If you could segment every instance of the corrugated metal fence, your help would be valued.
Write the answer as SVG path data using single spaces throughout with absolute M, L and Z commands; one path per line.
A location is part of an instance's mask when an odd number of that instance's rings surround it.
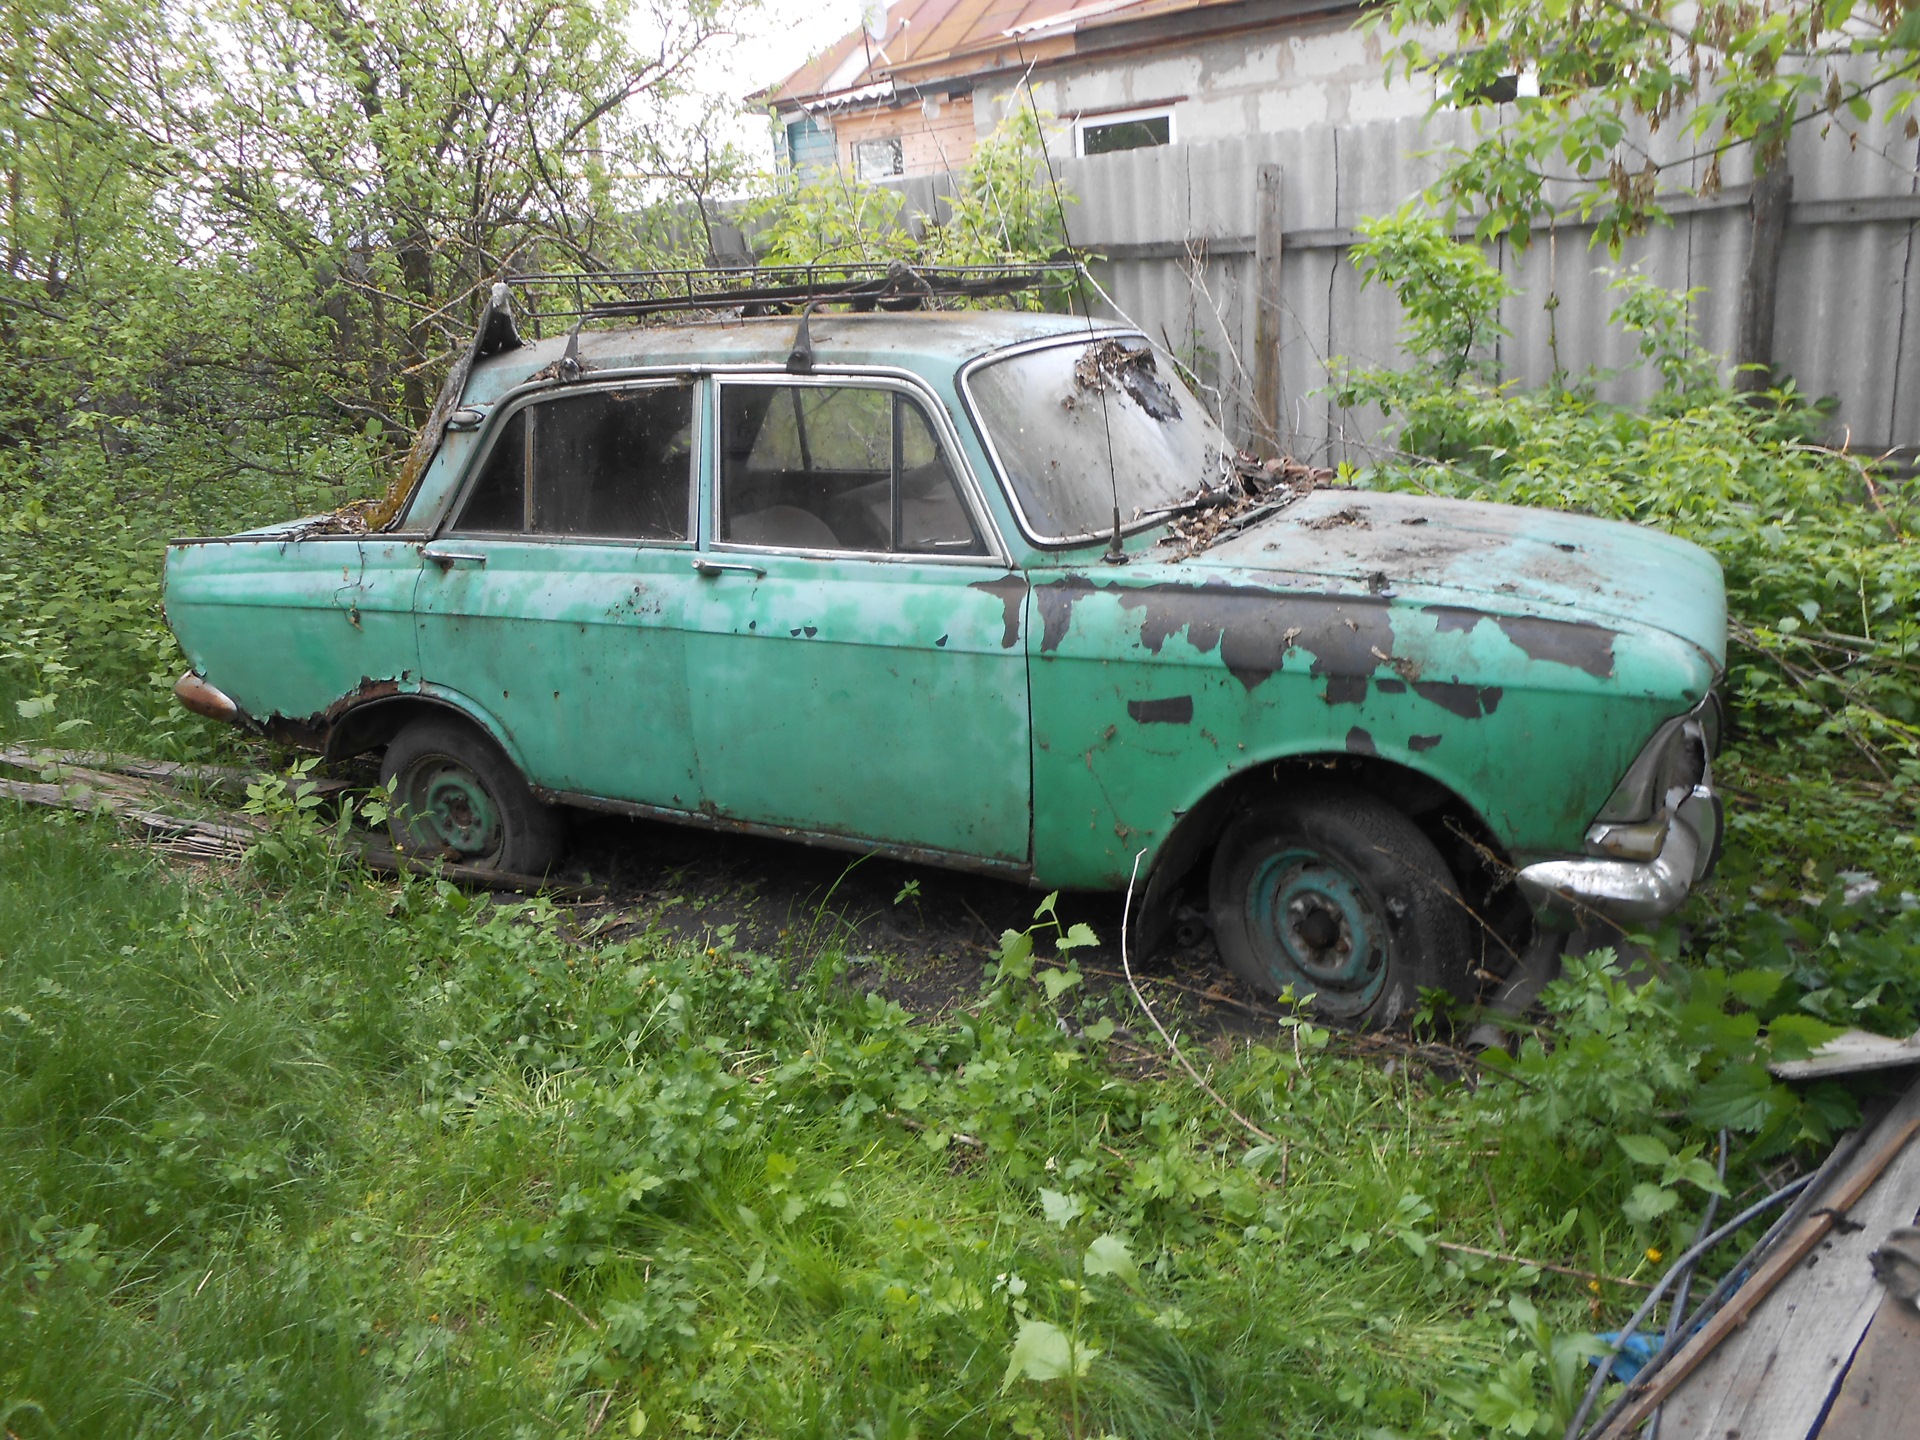
M 1095 271 L 1119 307 L 1187 362 L 1218 395 L 1224 419 L 1239 438 L 1252 432 L 1257 323 L 1254 299 L 1261 166 L 1279 169 L 1278 422 L 1282 447 L 1304 459 L 1363 459 L 1380 430 L 1380 417 L 1339 410 L 1326 392 L 1330 361 L 1388 365 L 1399 360 L 1397 300 L 1378 286 L 1364 289 L 1348 255 L 1360 219 L 1392 211 L 1436 179 L 1446 147 L 1473 139 L 1473 116 L 1450 112 L 1419 120 L 1301 131 L 1056 161 L 1074 244 L 1108 256 Z M 1920 143 L 1887 126 L 1868 125 L 1855 139 L 1814 122 L 1798 126 L 1789 155 L 1795 186 L 1782 264 L 1775 336 L 1776 363 L 1809 395 L 1837 398 L 1836 436 L 1867 450 L 1920 446 L 1920 276 L 1914 275 L 1915 224 L 1920 218 Z M 1564 225 L 1520 253 L 1502 243 L 1492 255 L 1519 291 L 1505 308 L 1498 358 L 1503 376 L 1539 385 L 1555 373 L 1604 372 L 1601 395 L 1628 402 L 1653 390 L 1630 337 L 1611 325 L 1610 276 L 1617 267 L 1579 225 Z M 1671 206 L 1672 223 L 1630 243 L 1618 265 L 1635 265 L 1667 289 L 1699 289 L 1693 313 L 1701 341 L 1724 355 L 1732 345 L 1749 238 L 1748 175 L 1730 154 L 1722 193 L 1705 202 L 1685 196 Z M 1671 134 L 1644 140 L 1655 155 L 1675 156 L 1686 143 Z M 1703 157 L 1677 166 L 1678 178 L 1697 181 Z M 934 187 L 923 184 L 909 205 L 930 209 Z

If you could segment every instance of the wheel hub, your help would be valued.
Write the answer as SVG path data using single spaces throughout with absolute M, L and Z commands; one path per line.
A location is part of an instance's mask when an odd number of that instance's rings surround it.
M 409 828 L 423 847 L 449 849 L 464 857 L 488 856 L 501 842 L 501 821 L 496 804 L 475 775 L 465 766 L 447 756 L 425 757 L 404 777 L 395 799 L 409 811 Z
M 1346 1019 L 1363 1013 L 1379 995 L 1387 970 L 1387 931 L 1376 900 L 1354 875 L 1321 855 L 1307 850 L 1291 850 L 1269 856 L 1259 867 L 1247 896 L 1251 929 L 1265 954 L 1266 966 L 1278 987 L 1293 986 L 1297 995 L 1314 994 L 1320 1011 Z

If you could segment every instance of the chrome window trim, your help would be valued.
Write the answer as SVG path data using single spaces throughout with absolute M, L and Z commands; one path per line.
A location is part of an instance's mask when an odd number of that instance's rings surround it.
M 1053 348 L 1082 345 L 1105 338 L 1134 338 L 1152 346 L 1152 340 L 1139 330 L 1109 324 L 1089 327 L 1086 332 L 1022 342 L 969 360 L 960 370 L 957 387 L 975 431 L 995 471 L 1002 492 L 1024 538 L 1038 549 L 1061 550 L 1108 541 L 1111 531 L 1098 530 L 1071 537 L 1046 537 L 1040 534 L 1020 505 L 1017 487 L 1013 485 L 970 385 L 974 374 L 989 365 L 1027 353 Z M 1122 536 L 1139 534 L 1166 524 L 1166 517 L 1146 518 L 1122 527 Z
M 889 564 L 938 564 L 1002 570 L 1013 568 L 1013 557 L 993 519 L 948 409 L 920 376 L 910 371 L 887 367 L 818 365 L 804 376 L 771 365 L 715 369 L 711 374 L 714 390 L 711 412 L 713 427 L 711 499 L 706 516 L 708 549 L 716 552 L 840 559 L 857 559 Z M 762 387 L 782 386 L 847 387 L 850 383 L 901 392 L 920 400 L 934 426 L 965 503 L 989 553 L 979 555 L 853 550 L 753 545 L 719 539 L 717 533 L 722 483 L 722 458 L 719 447 L 721 405 L 728 384 Z
M 457 535 L 467 539 L 534 544 L 564 543 L 638 547 L 691 551 L 698 549 L 699 468 L 706 431 L 700 392 L 703 371 L 688 367 L 598 372 L 568 385 L 551 379 L 517 386 L 494 401 L 472 402 L 473 408 L 485 408 L 488 413 L 480 432 L 480 442 L 437 519 L 424 530 L 427 542 Z M 537 404 L 589 393 L 664 387 L 684 382 L 693 395 L 686 539 L 673 539 L 621 536 L 548 535 L 530 531 L 459 531 L 454 523 L 491 458 L 501 433 L 514 415 Z

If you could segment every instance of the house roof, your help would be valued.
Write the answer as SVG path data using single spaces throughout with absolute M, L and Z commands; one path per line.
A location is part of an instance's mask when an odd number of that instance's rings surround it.
M 834 105 L 874 98 L 874 88 L 949 80 L 1074 54 L 1077 36 L 1085 31 L 1174 14 L 1246 6 L 1246 0 L 897 0 L 886 12 L 886 30 L 878 40 L 857 29 L 782 80 L 746 98 L 770 105 Z M 1325 0 L 1306 9 L 1345 9 L 1336 0 Z

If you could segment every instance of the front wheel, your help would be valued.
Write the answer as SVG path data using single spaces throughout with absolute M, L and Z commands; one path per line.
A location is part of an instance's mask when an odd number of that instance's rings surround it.
M 1370 793 L 1327 785 L 1255 805 L 1230 822 L 1215 852 L 1210 885 L 1213 928 L 1222 956 L 1239 976 L 1262 995 L 1274 996 L 1290 986 L 1297 997 L 1312 995 L 1316 1015 L 1372 1028 L 1392 1028 L 1410 1016 L 1422 988 L 1439 988 L 1471 1001 L 1468 917 L 1451 874 L 1435 846 L 1402 813 Z
M 515 766 L 491 739 L 463 722 L 435 717 L 410 723 L 387 748 L 380 775 L 390 797 L 389 829 L 396 851 L 416 856 L 447 859 L 473 867 L 527 875 L 543 875 L 559 860 L 563 846 L 563 829 L 558 811 L 538 800 Z

